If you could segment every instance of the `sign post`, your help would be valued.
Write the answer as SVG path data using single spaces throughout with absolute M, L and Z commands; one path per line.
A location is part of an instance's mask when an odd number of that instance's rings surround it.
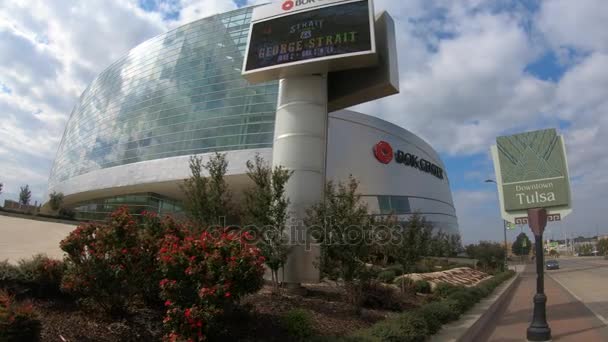
M 544 260 L 543 233 L 547 223 L 547 213 L 545 209 L 528 209 L 528 219 L 530 227 L 534 234 L 535 238 L 536 265 L 537 277 L 537 282 L 536 293 L 533 300 L 534 306 L 532 322 L 527 331 L 527 339 L 530 341 L 551 341 L 551 330 L 547 322 L 546 315 L 546 306 L 547 298 L 544 292 Z
M 551 341 L 551 331 L 546 318 L 546 306 L 547 298 L 544 292 L 544 258 L 543 235 L 547 222 L 560 220 L 571 212 L 571 201 L 569 175 L 563 137 L 559 136 L 555 129 L 549 129 L 496 138 L 498 143 L 491 147 L 498 187 L 501 213 L 504 220 L 517 224 L 528 224 L 535 236 L 536 267 L 537 275 L 537 290 L 533 300 L 534 308 L 532 321 L 527 331 L 527 341 Z
M 290 202 L 288 209 L 290 222 L 286 229 L 292 247 L 282 273 L 282 281 L 288 288 L 298 289 L 301 283 L 319 282 L 319 270 L 314 266 L 320 254 L 320 247 L 313 241 L 309 241 L 310 236 L 303 222 L 307 209 L 323 200 L 326 180 L 326 164 L 328 107 L 337 108 L 362 103 L 359 99 L 353 98 L 352 94 L 363 91 L 366 87 L 380 86 L 364 99 L 371 100 L 399 92 L 393 85 L 396 59 L 392 20 L 389 16 L 383 14 L 379 26 L 385 37 L 377 50 L 376 24 L 372 0 L 283 0 L 256 7 L 253 11 L 250 32 L 242 70 L 243 77 L 252 84 L 279 79 L 279 95 L 276 115 L 272 165 L 284 167 L 293 172 L 285 190 Z M 328 88 L 328 78 L 337 72 L 349 73 L 350 79 L 357 80 L 357 86 L 352 86 L 338 77 L 334 78 L 332 90 Z M 331 105 L 332 92 L 339 103 Z M 367 77 L 370 73 L 381 75 L 377 77 Z

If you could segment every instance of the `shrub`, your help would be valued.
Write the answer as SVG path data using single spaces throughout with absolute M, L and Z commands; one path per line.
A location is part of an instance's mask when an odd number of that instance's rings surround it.
M 424 317 L 433 317 L 437 319 L 441 324 L 445 324 L 449 322 L 453 321 L 459 318 L 459 313 L 453 309 L 450 305 L 449 300 L 440 301 L 432 302 L 423 306 L 420 310 Z
M 200 237 L 167 235 L 164 239 L 159 253 L 160 267 L 163 278 L 160 282 L 161 294 L 167 308 L 167 314 L 163 322 L 167 332 L 166 339 L 171 341 L 192 339 L 197 340 L 203 339 L 214 323 L 214 316 L 220 315 L 236 303 L 243 295 L 257 291 L 263 284 L 264 258 L 258 249 L 245 243 L 252 237 L 245 233 L 241 239 L 236 233 L 223 232 L 219 237 L 203 232 Z
M 399 311 L 405 308 L 405 304 L 401 295 L 391 287 L 376 281 L 365 284 L 362 288 L 362 306 L 373 309 L 379 309 Z
M 41 325 L 34 311 L 31 303 L 16 303 L 13 296 L 9 295 L 6 291 L 0 289 L 0 341 L 38 341 L 40 337 Z
M 429 282 L 424 280 L 418 280 L 414 282 L 413 286 L 416 292 L 417 293 L 421 293 L 426 294 L 431 293 L 431 286 Z
M 157 256 L 162 238 L 166 232 L 179 236 L 183 235 L 181 227 L 168 218 L 164 220 L 157 219 L 154 214 L 144 213 L 143 223 L 138 225 L 126 208 L 121 208 L 111 214 L 109 222 L 105 224 L 85 224 L 80 226 L 61 242 L 61 248 L 68 255 L 65 259 L 66 269 L 62 282 L 62 289 L 95 304 L 108 313 L 113 314 L 121 314 L 125 312 L 129 304 L 143 300 L 158 300 L 160 274 L 157 270 Z
M 60 218 L 65 218 L 71 220 L 75 219 L 76 213 L 74 210 L 68 208 L 60 208 L 58 214 Z
M 460 288 L 450 294 L 447 298 L 454 300 L 459 303 L 460 307 L 460 313 L 463 313 L 472 307 L 479 299 L 473 292 L 466 288 Z
M 64 273 L 64 265 L 62 261 L 49 258 L 41 253 L 29 259 L 24 259 L 20 260 L 18 265 L 19 275 L 19 281 L 24 285 L 38 297 L 45 297 L 54 296 L 60 294 L 61 281 Z
M 442 283 L 437 284 L 436 289 L 435 287 L 434 293 L 440 297 L 445 298 L 455 291 L 461 287 L 454 285 L 453 285 L 449 283 L 442 282 Z
M 419 317 L 420 317 L 425 321 L 427 328 L 428 332 L 430 335 L 434 334 L 440 330 L 443 323 L 441 321 L 435 314 L 434 312 L 427 310 L 419 310 L 414 313 Z
M 399 276 L 403 275 L 403 267 L 399 264 L 394 264 L 384 269 L 387 271 L 392 271 L 394 272 L 396 277 Z
M 401 276 L 401 277 L 395 279 L 394 283 L 398 286 L 405 289 L 407 291 L 405 292 L 413 290 L 414 282 L 411 278 L 405 276 Z
M 418 342 L 425 341 L 429 334 L 428 327 L 424 318 L 415 315 L 411 313 L 406 313 L 399 316 L 396 320 L 390 321 L 386 321 L 376 325 L 372 329 L 371 334 L 382 341 L 393 342 L 391 341 L 408 342 Z
M 378 280 L 384 283 L 391 284 L 393 281 L 396 277 L 396 273 L 392 270 L 384 270 L 386 271 L 381 271 L 378 275 Z
M 287 331 L 290 337 L 300 340 L 304 340 L 312 336 L 314 332 L 312 325 L 312 319 L 311 314 L 307 311 L 300 309 L 292 309 L 285 314 L 282 318 L 282 325 Z
M 20 281 L 20 273 L 18 267 L 11 264 L 6 260 L 0 262 L 0 288 L 13 287 Z

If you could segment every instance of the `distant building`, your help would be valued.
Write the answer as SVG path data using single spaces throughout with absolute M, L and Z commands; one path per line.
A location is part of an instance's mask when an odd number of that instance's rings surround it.
M 3 208 L 8 210 L 13 211 L 19 212 L 27 214 L 37 214 L 39 210 L 39 206 L 37 205 L 24 205 L 18 202 L 10 200 L 5 200 Z

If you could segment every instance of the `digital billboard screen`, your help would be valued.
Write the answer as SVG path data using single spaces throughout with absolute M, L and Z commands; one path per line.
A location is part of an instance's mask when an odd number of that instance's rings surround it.
M 371 51 L 373 49 L 369 0 L 336 5 L 253 23 L 245 68 L 245 72 L 292 63 L 309 61 Z

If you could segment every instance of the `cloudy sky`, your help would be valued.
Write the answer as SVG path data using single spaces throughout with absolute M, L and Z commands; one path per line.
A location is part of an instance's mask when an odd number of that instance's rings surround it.
M 400 64 L 401 94 L 362 106 L 358 109 L 398 124 L 425 138 L 442 156 L 450 176 L 462 234 L 466 242 L 502 238 L 495 186 L 482 182 L 494 176 L 488 149 L 497 136 L 541 128 L 557 127 L 566 139 L 573 185 L 574 213 L 562 222 L 550 225 L 549 236 L 561 237 L 565 234 L 595 235 L 596 230 L 608 234 L 608 226 L 603 218 L 608 192 L 608 75 L 608 1 L 602 0 L 376 0 L 376 9 L 387 9 L 396 20 Z M 216 13 L 262 1 L 240 0 L 1 0 L 0 5 L 0 182 L 5 184 L 0 200 L 17 197 L 19 186 L 29 184 L 39 202 L 45 192 L 51 165 L 70 111 L 87 84 L 109 64 L 143 41 L 182 24 Z

